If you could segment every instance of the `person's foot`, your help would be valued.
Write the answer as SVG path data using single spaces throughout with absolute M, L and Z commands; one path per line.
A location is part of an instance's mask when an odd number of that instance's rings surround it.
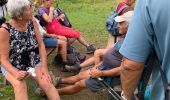
M 68 72 L 68 71 L 65 67 L 66 64 L 68 64 L 63 62 L 59 65 L 60 67 L 62 72 Z
M 57 77 L 51 72 L 53 71 L 49 71 L 50 77 L 51 75 L 52 82 L 54 86 L 58 86 L 60 83 L 61 77 Z
M 69 72 L 65 67 L 65 65 L 62 65 L 61 70 L 63 72 Z
M 53 81 L 54 86 L 59 86 L 57 85 L 61 84 L 61 77 L 55 77 Z
M 74 64 L 76 65 L 70 65 L 72 66 L 66 65 L 65 64 L 65 69 L 71 72 L 80 72 L 81 68 L 79 64 Z
M 87 48 L 87 54 L 91 54 L 95 52 L 96 49 L 92 46 L 94 45 L 89 45 Z

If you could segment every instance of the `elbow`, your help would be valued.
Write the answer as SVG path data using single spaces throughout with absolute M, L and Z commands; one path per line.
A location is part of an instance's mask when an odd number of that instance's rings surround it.
M 121 71 L 122 69 L 125 70 L 129 70 L 133 71 L 142 70 L 144 66 L 144 62 L 138 62 L 130 60 L 126 58 L 124 58 L 121 64 Z
M 144 63 L 132 61 L 133 60 L 124 59 L 122 62 L 120 69 L 120 73 L 122 77 L 123 75 L 125 77 L 132 74 L 134 75 L 141 74 L 143 70 L 144 66 Z

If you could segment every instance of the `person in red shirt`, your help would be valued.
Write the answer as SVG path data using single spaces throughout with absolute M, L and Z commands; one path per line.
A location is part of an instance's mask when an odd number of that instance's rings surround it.
M 133 10 L 134 6 L 133 8 L 135 1 L 136 0 L 123 0 L 118 4 L 116 12 L 117 11 L 125 4 L 129 7 L 127 7 L 118 15 L 121 15 L 130 10 Z
M 43 0 L 42 5 L 41 3 L 38 9 L 38 17 L 40 21 L 41 25 L 45 26 L 47 31 L 49 34 L 53 34 L 68 37 L 66 38 L 71 38 L 71 40 L 67 43 L 70 44 L 74 42 L 74 40 L 78 40 L 78 42 L 82 44 L 82 45 L 86 47 L 87 51 L 87 54 L 95 53 L 93 52 L 96 50 L 93 46 L 93 45 L 90 44 L 86 42 L 86 41 L 79 31 L 75 30 L 75 29 L 64 26 L 59 23 L 59 19 L 61 19 L 65 17 L 64 15 L 56 16 L 54 14 L 54 10 L 53 3 L 54 5 L 54 0 Z

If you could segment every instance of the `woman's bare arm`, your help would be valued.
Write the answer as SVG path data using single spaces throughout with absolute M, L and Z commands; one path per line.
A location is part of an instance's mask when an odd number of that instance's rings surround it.
M 8 31 L 4 28 L 0 28 L 0 56 L 1 60 L 0 60 L 2 65 L 11 75 L 15 76 L 18 71 L 17 70 L 14 66 L 13 67 L 9 60 L 9 59 L 10 43 L 9 45 L 10 41 L 9 43 L 10 39 L 10 35 Z M 3 27 L 5 27 L 7 26 L 3 24 Z
M 49 23 L 52 22 L 53 18 L 54 7 L 50 7 L 49 11 L 49 15 L 45 13 L 42 14 L 42 18 L 47 22 Z
M 40 34 L 38 24 L 35 19 L 36 18 L 33 18 L 34 30 L 36 37 L 39 47 L 40 57 L 41 57 L 42 67 L 46 67 L 46 52 L 45 47 L 43 42 L 42 37 Z

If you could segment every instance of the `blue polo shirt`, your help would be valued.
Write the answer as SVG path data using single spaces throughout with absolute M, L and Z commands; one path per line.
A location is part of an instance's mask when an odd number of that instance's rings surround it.
M 120 50 L 120 53 L 124 56 L 131 60 L 138 62 L 145 62 L 153 47 L 155 49 L 161 64 L 161 67 L 165 73 L 167 78 L 168 78 L 168 82 L 170 82 L 170 10 L 169 12 L 170 6 L 170 0 L 137 0 L 137 2 L 133 15 L 132 21 L 131 23 L 123 44 Z M 151 100 L 163 100 L 164 98 L 164 91 L 161 77 L 160 76 L 159 70 L 155 67 L 154 67 L 152 76 L 151 93 Z

